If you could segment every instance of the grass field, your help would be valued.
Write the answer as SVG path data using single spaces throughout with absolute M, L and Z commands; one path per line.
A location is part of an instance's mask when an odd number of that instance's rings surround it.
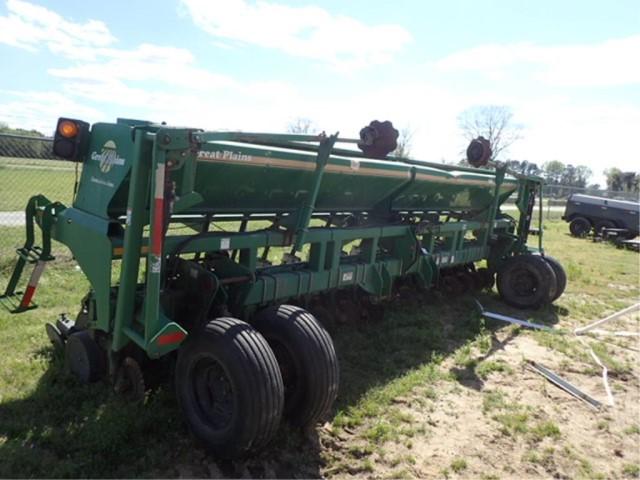
M 218 463 L 194 444 L 182 422 L 169 386 L 160 386 L 149 392 L 144 405 L 128 405 L 105 384 L 82 385 L 67 373 L 48 342 L 42 325 L 62 312 L 75 313 L 88 285 L 68 255 L 46 271 L 36 299 L 41 307 L 18 316 L 0 312 L 0 477 L 309 477 L 328 476 L 509 478 L 534 475 L 594 478 L 637 476 L 640 455 L 636 448 L 640 437 L 638 414 L 638 365 L 631 349 L 639 345 L 590 341 L 609 368 L 615 395 L 627 400 L 600 414 L 591 414 L 584 406 L 523 370 L 524 356 L 540 355 L 561 374 L 580 375 L 578 380 L 598 388 L 599 370 L 573 336 L 527 331 L 481 321 L 469 296 L 453 301 L 436 293 L 391 300 L 382 322 L 339 326 L 333 333 L 341 367 L 341 390 L 331 417 L 310 438 L 283 426 L 272 446 L 262 454 L 244 462 Z M 566 294 L 552 307 L 534 312 L 519 312 L 505 307 L 493 292 L 478 297 L 487 309 L 524 316 L 566 331 L 636 302 L 640 291 L 638 254 L 567 236 L 565 223 L 555 222 L 548 224 L 546 249 L 564 264 L 570 280 Z M 586 438 L 606 439 L 603 449 L 593 450 L 598 442 L 580 442 L 573 433 L 577 419 L 584 428 L 578 432 Z M 532 392 L 539 392 L 544 401 L 531 398 Z
M 65 373 L 63 362 L 54 356 L 44 333 L 43 324 L 62 312 L 73 312 L 89 286 L 63 246 L 56 248 L 59 261 L 46 271 L 38 295 L 39 309 L 16 317 L 0 311 L 0 341 L 4 365 L 0 372 L 0 477 L 222 476 L 332 476 L 336 475 L 377 476 L 478 476 L 477 463 L 457 446 L 444 460 L 431 461 L 438 435 L 433 412 L 444 401 L 444 410 L 464 397 L 459 389 L 479 381 L 481 421 L 494 426 L 498 436 L 536 445 L 549 439 L 570 444 L 563 422 L 508 398 L 508 387 L 491 390 L 491 382 L 501 378 L 513 384 L 522 363 L 513 357 L 501 358 L 492 350 L 495 343 L 510 341 L 511 346 L 527 338 L 562 357 L 562 362 L 590 362 L 574 340 L 561 336 L 523 332 L 481 322 L 474 310 L 471 297 L 454 302 L 437 294 L 392 300 L 384 320 L 377 324 L 342 326 L 333 333 L 341 363 L 342 389 L 331 418 L 311 440 L 284 427 L 271 448 L 251 461 L 229 464 L 217 463 L 194 445 L 180 420 L 172 393 L 165 385 L 150 392 L 144 406 L 128 406 L 104 384 L 84 386 Z M 631 303 L 638 295 L 638 255 L 566 236 L 566 224 L 551 223 L 546 248 L 566 265 L 571 283 L 567 293 L 554 308 L 534 313 L 532 319 L 565 327 L 583 323 Z M 72 164 L 61 162 L 1 158 L 0 163 L 0 211 L 20 211 L 35 192 L 70 205 L 75 174 Z M 578 446 L 564 445 L 565 450 L 543 451 L 542 455 L 514 458 L 500 458 L 496 476 L 511 476 L 537 468 L 549 474 L 556 457 L 573 458 L 565 469 L 571 476 L 632 475 L 638 468 L 638 454 L 630 454 L 611 470 L 597 470 Z M 24 227 L 0 226 L 0 279 L 7 280 L 14 248 L 23 242 Z M 618 359 L 603 342 L 596 346 L 615 376 L 636 375 L 628 358 Z M 509 312 L 492 294 L 480 297 L 485 306 Z M 473 444 L 479 442 L 470 422 L 460 441 Z M 632 420 L 622 428 L 631 434 L 608 432 L 633 437 L 640 426 Z M 558 218 L 562 212 L 548 211 L 544 218 Z M 439 421 L 443 424 L 460 414 L 454 412 Z M 581 367 L 594 376 L 594 366 Z M 467 410 L 470 405 L 461 403 L 459 410 Z M 637 392 L 637 381 L 630 386 Z
M 56 200 L 66 204 L 71 204 L 75 175 L 73 164 L 69 162 L 42 160 L 13 159 L 0 156 L 0 211 L 23 211 L 29 198 L 33 195 L 40 193 L 52 200 Z
M 71 205 L 75 180 L 75 165 L 69 162 L 50 160 L 41 160 L 0 157 L 0 271 L 5 267 L 8 260 L 14 255 L 15 249 L 24 243 L 25 229 L 22 225 L 22 221 L 13 216 L 9 219 L 2 218 L 2 212 L 23 212 L 30 197 L 37 194 L 42 194 L 53 201 L 59 201 L 67 205 Z M 55 253 L 64 252 L 64 248 L 57 247 Z

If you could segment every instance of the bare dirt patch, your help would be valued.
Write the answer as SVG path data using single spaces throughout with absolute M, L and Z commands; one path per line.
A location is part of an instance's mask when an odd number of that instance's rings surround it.
M 598 367 L 587 357 L 586 349 L 571 336 L 550 340 L 535 334 L 507 328 L 494 332 L 491 341 L 495 349 L 484 355 L 475 345 L 462 354 L 449 357 L 439 367 L 453 376 L 429 386 L 418 387 L 394 406 L 409 419 L 412 428 L 422 433 L 414 435 L 393 434 L 375 444 L 370 454 L 359 457 L 349 454 L 349 448 L 375 426 L 377 420 L 371 419 L 344 436 L 333 436 L 330 445 L 336 456 L 344 456 L 343 463 L 333 461 L 334 469 L 321 472 L 329 476 L 336 474 L 361 477 L 474 478 L 616 478 L 633 477 L 640 462 L 640 355 L 636 338 L 615 337 L 615 343 L 602 344 L 598 339 L 589 341 L 606 350 L 611 383 L 616 404 L 597 411 L 572 397 L 526 367 L 529 359 L 544 365 L 605 404 L 606 397 Z M 614 323 L 613 328 L 638 331 L 637 315 Z M 496 370 L 480 368 L 486 362 L 491 362 Z M 335 464 L 345 466 L 335 470 Z

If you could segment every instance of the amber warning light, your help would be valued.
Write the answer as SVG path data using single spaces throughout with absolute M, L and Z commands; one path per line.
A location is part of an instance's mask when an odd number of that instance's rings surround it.
M 68 138 L 73 138 L 78 134 L 79 130 L 78 126 L 75 122 L 68 120 L 64 120 L 59 123 L 58 127 L 58 131 L 63 137 Z
M 54 154 L 65 159 L 75 161 L 82 161 L 85 153 L 88 142 L 89 130 L 89 124 L 83 121 L 65 118 L 60 118 L 58 121 L 53 144 L 53 150 Z

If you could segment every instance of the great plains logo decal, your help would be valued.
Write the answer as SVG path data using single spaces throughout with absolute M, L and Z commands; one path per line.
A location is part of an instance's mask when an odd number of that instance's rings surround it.
M 225 150 L 223 151 L 198 151 L 198 159 L 208 160 L 207 159 L 227 161 L 240 162 L 252 162 L 252 156 L 240 152 L 236 152 Z
M 124 158 L 118 156 L 116 144 L 113 140 L 108 140 L 103 146 L 100 153 L 94 151 L 91 154 L 91 160 L 99 162 L 99 168 L 104 173 L 108 173 L 114 165 L 122 166 L 125 162 Z

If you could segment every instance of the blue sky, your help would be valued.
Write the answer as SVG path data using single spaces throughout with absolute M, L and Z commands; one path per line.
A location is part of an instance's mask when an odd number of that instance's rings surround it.
M 414 131 L 413 157 L 455 162 L 465 143 L 457 125 L 460 112 L 475 105 L 508 105 L 523 128 L 523 138 L 511 147 L 506 157 L 543 163 L 552 159 L 592 167 L 595 181 L 602 181 L 601 171 L 611 166 L 634 171 L 640 165 L 637 145 L 640 118 L 640 1 L 414 1 L 376 2 L 366 1 L 202 0 L 120 1 L 100 2 L 69 0 L 59 2 L 8 0 L 0 5 L 0 120 L 13 126 L 50 132 L 57 116 L 73 116 L 90 121 L 111 121 L 118 117 L 140 118 L 212 129 L 283 131 L 295 117 L 308 117 L 321 129 L 352 137 L 372 119 L 386 119 Z

